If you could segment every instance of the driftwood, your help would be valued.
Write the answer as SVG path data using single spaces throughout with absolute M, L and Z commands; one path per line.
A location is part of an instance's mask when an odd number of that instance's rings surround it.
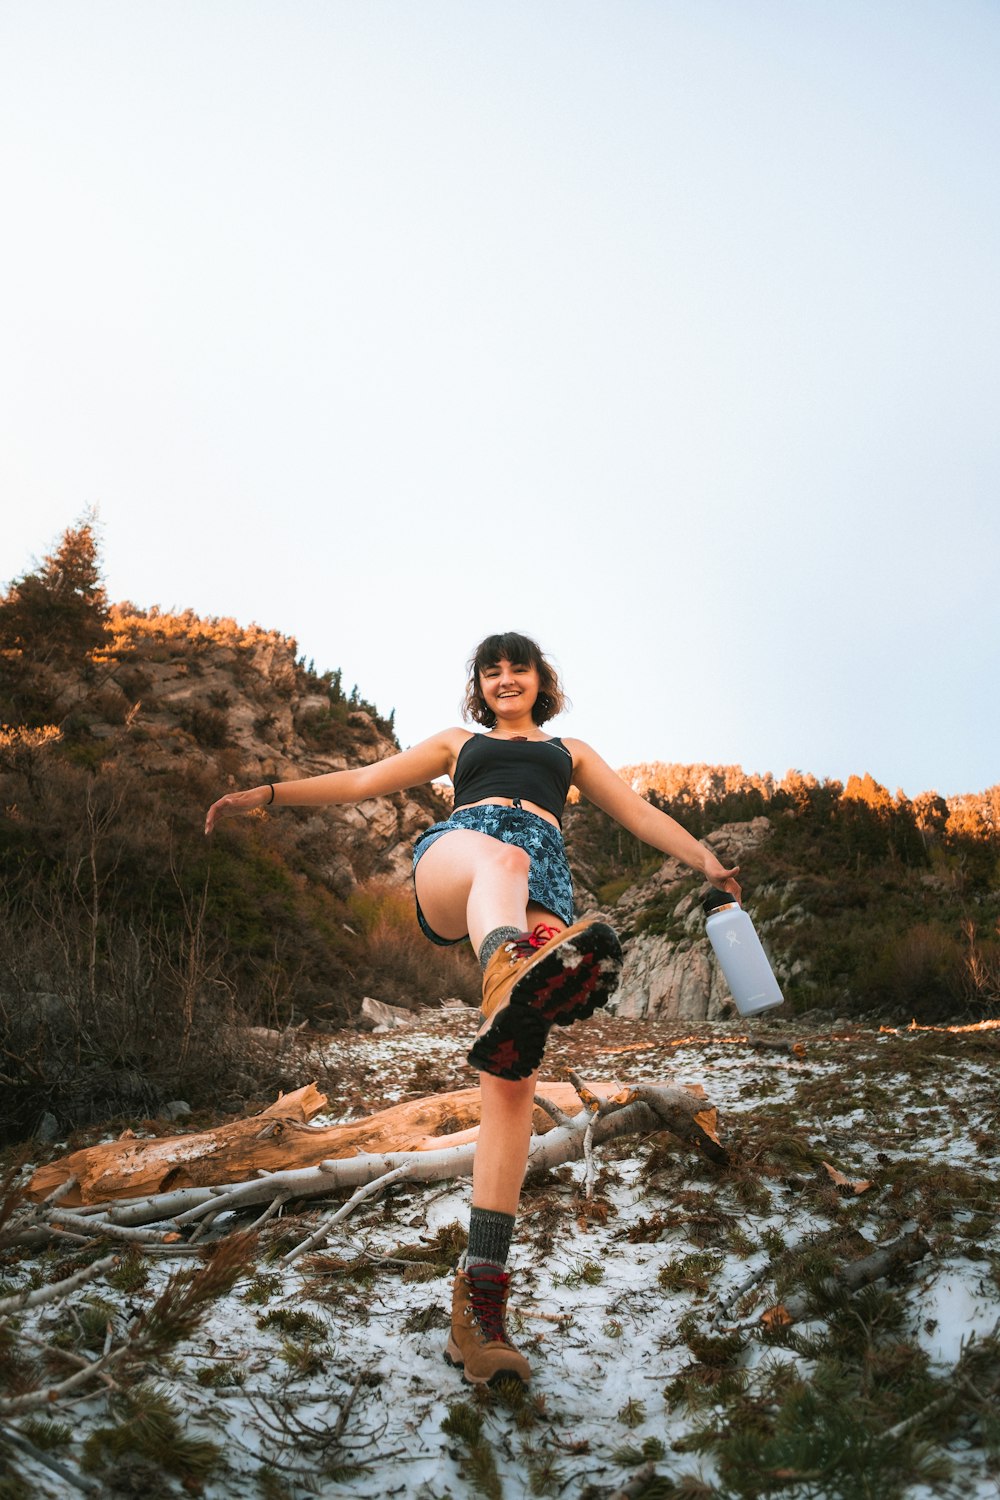
M 175 1274 L 153 1306 L 133 1322 L 123 1343 L 113 1346 L 110 1331 L 102 1355 L 92 1360 L 65 1350 L 63 1361 L 72 1371 L 51 1385 L 0 1398 L 0 1422 L 73 1401 L 102 1383 L 114 1388 L 118 1371 L 157 1354 L 191 1332 L 204 1307 L 250 1267 L 259 1240 L 253 1230 L 279 1213 L 286 1203 L 354 1189 L 347 1201 L 322 1218 L 317 1228 L 281 1257 L 286 1266 L 322 1242 L 360 1203 L 396 1182 L 454 1178 L 471 1173 L 478 1130 L 471 1124 L 455 1129 L 464 1119 L 478 1120 L 479 1092 L 475 1089 L 416 1101 L 351 1125 L 312 1129 L 305 1120 L 327 1102 L 312 1086 L 277 1101 L 264 1115 L 197 1136 L 142 1142 L 132 1138 L 78 1152 L 36 1173 L 28 1191 L 33 1201 L 18 1200 L 5 1227 L 7 1242 L 88 1244 L 108 1238 L 141 1243 L 145 1253 L 202 1255 L 199 1239 L 211 1227 L 218 1239 L 203 1266 Z M 544 1169 L 586 1156 L 589 1195 L 593 1174 L 593 1150 L 604 1141 L 633 1133 L 667 1129 L 717 1162 L 728 1160 L 716 1133 L 716 1114 L 701 1090 L 665 1083 L 623 1087 L 612 1081 L 586 1083 L 572 1074 L 572 1084 L 548 1082 L 536 1097 L 538 1125 L 530 1144 L 529 1167 Z M 115 1263 L 113 1254 L 46 1288 L 15 1293 L 0 1301 L 0 1319 L 45 1303 L 56 1304 Z M 245 1173 L 260 1154 L 306 1155 L 314 1164 L 261 1172 L 240 1182 L 211 1181 L 211 1173 L 241 1164 Z M 120 1193 L 151 1182 L 168 1188 L 137 1198 L 88 1201 L 95 1190 L 114 1184 Z M 409 1139 L 410 1149 L 370 1152 L 360 1142 Z M 242 1215 L 255 1208 L 262 1209 L 248 1233 L 242 1233 Z M 182 1155 L 186 1186 L 179 1186 L 173 1153 Z M 428 1124 L 449 1127 L 443 1134 L 427 1135 Z M 194 1183 L 196 1171 L 210 1180 Z
M 252 1231 L 280 1213 L 289 1202 L 347 1191 L 352 1195 L 323 1220 L 313 1234 L 285 1255 L 285 1264 L 316 1246 L 364 1200 L 400 1181 L 444 1180 L 471 1174 L 475 1151 L 477 1126 L 427 1135 L 427 1123 L 460 1124 L 464 1118 L 478 1118 L 479 1090 L 466 1090 L 416 1101 L 345 1126 L 313 1128 L 275 1110 L 317 1112 L 326 1100 L 311 1087 L 280 1099 L 261 1116 L 200 1135 L 140 1142 L 133 1138 L 78 1152 L 37 1172 L 27 1191 L 34 1203 L 20 1214 L 14 1237 L 35 1244 L 40 1236 L 78 1240 L 109 1238 L 141 1242 L 146 1249 L 166 1254 L 187 1252 L 209 1228 L 235 1228 L 235 1216 L 259 1209 Z M 716 1112 L 700 1088 L 651 1083 L 629 1087 L 605 1080 L 588 1084 L 573 1073 L 572 1084 L 548 1082 L 536 1097 L 538 1124 L 531 1141 L 528 1168 L 547 1169 L 584 1156 L 587 1161 L 587 1194 L 592 1193 L 594 1148 L 610 1138 L 667 1129 L 720 1165 L 729 1160 L 716 1132 Z M 258 1166 L 263 1152 L 270 1161 L 279 1148 L 287 1160 L 306 1159 L 310 1164 L 269 1171 Z M 406 1140 L 405 1149 L 368 1151 L 361 1141 Z M 185 1186 L 180 1186 L 171 1149 L 183 1153 Z M 245 1176 L 227 1182 L 222 1174 L 240 1168 Z M 274 1125 L 287 1125 L 276 1145 Z M 150 1182 L 167 1189 L 142 1193 Z M 98 1189 L 108 1194 L 101 1203 L 92 1200 Z
M 459 1090 L 402 1103 L 352 1123 L 314 1127 L 307 1122 L 326 1107 L 327 1099 L 311 1084 L 280 1098 L 260 1114 L 205 1132 L 143 1140 L 128 1134 L 116 1141 L 85 1148 L 37 1169 L 24 1194 L 32 1202 L 60 1203 L 63 1209 L 238 1183 L 253 1174 L 274 1173 L 375 1153 L 435 1153 L 476 1142 L 481 1098 L 478 1089 Z M 659 1128 L 673 1128 L 717 1161 L 722 1150 L 716 1134 L 715 1111 L 704 1103 L 704 1091 L 667 1084 L 643 1085 L 625 1091 L 617 1080 L 591 1083 L 590 1101 L 612 1100 L 617 1106 L 656 1094 Z M 581 1095 L 569 1082 L 539 1082 L 538 1089 L 545 1102 L 535 1107 L 534 1134 L 542 1135 L 581 1110 Z

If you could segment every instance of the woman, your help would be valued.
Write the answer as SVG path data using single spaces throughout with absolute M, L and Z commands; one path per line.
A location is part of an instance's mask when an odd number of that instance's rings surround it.
M 410 749 L 365 767 L 263 786 L 222 797 L 207 812 L 206 834 L 219 818 L 267 806 L 311 806 L 352 803 L 405 790 L 448 774 L 455 792 L 453 816 L 420 835 L 413 854 L 418 921 L 429 940 L 447 945 L 469 938 L 483 967 L 483 1023 L 468 1058 L 480 1070 L 481 1120 L 475 1157 L 468 1249 L 455 1278 L 451 1331 L 445 1355 L 474 1384 L 531 1376 L 528 1363 L 506 1337 L 505 1316 L 509 1282 L 506 1266 L 530 1141 L 535 1081 L 550 1026 L 570 1024 L 606 1003 L 617 983 L 622 954 L 614 931 L 604 923 L 573 923 L 572 886 L 561 835 L 561 815 L 571 784 L 638 838 L 682 861 L 739 900 L 738 867 L 727 869 L 675 821 L 632 791 L 588 744 L 544 735 L 540 727 L 563 710 L 565 698 L 556 673 L 535 642 L 515 632 L 484 639 L 471 659 L 463 715 L 486 727 L 487 735 L 451 727 Z

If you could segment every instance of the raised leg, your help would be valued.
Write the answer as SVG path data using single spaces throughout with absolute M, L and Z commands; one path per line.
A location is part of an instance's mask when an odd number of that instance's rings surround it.
M 418 862 L 415 873 L 416 893 L 426 921 L 441 938 L 457 939 L 468 934 L 477 955 L 484 936 L 498 926 L 513 926 L 522 931 L 527 923 L 529 856 L 524 850 L 472 830 L 455 829 L 435 841 Z

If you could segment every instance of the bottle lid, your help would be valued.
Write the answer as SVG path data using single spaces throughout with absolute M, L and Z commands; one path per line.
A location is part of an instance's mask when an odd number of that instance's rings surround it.
M 711 888 L 703 899 L 702 905 L 706 916 L 723 906 L 733 905 L 738 907 L 739 903 L 736 898 L 728 893 L 717 888 Z

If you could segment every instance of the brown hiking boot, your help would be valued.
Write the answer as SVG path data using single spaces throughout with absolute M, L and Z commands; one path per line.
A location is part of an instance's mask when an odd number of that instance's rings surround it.
M 527 1383 L 531 1373 L 528 1361 L 510 1343 L 506 1333 L 505 1314 L 511 1276 L 502 1271 L 489 1272 L 479 1269 L 474 1280 L 462 1269 L 456 1270 L 453 1291 L 451 1331 L 445 1350 L 445 1358 L 449 1364 L 462 1369 L 465 1381 L 474 1384 L 493 1384 L 507 1378 Z
M 477 1069 L 508 1080 L 527 1077 L 541 1062 L 550 1026 L 566 1025 L 588 1016 L 608 1001 L 616 986 L 621 967 L 621 946 L 612 928 L 601 922 L 579 922 L 561 931 L 544 924 L 502 945 L 492 956 L 484 973 L 482 1009 L 486 1019 L 467 1058 Z

